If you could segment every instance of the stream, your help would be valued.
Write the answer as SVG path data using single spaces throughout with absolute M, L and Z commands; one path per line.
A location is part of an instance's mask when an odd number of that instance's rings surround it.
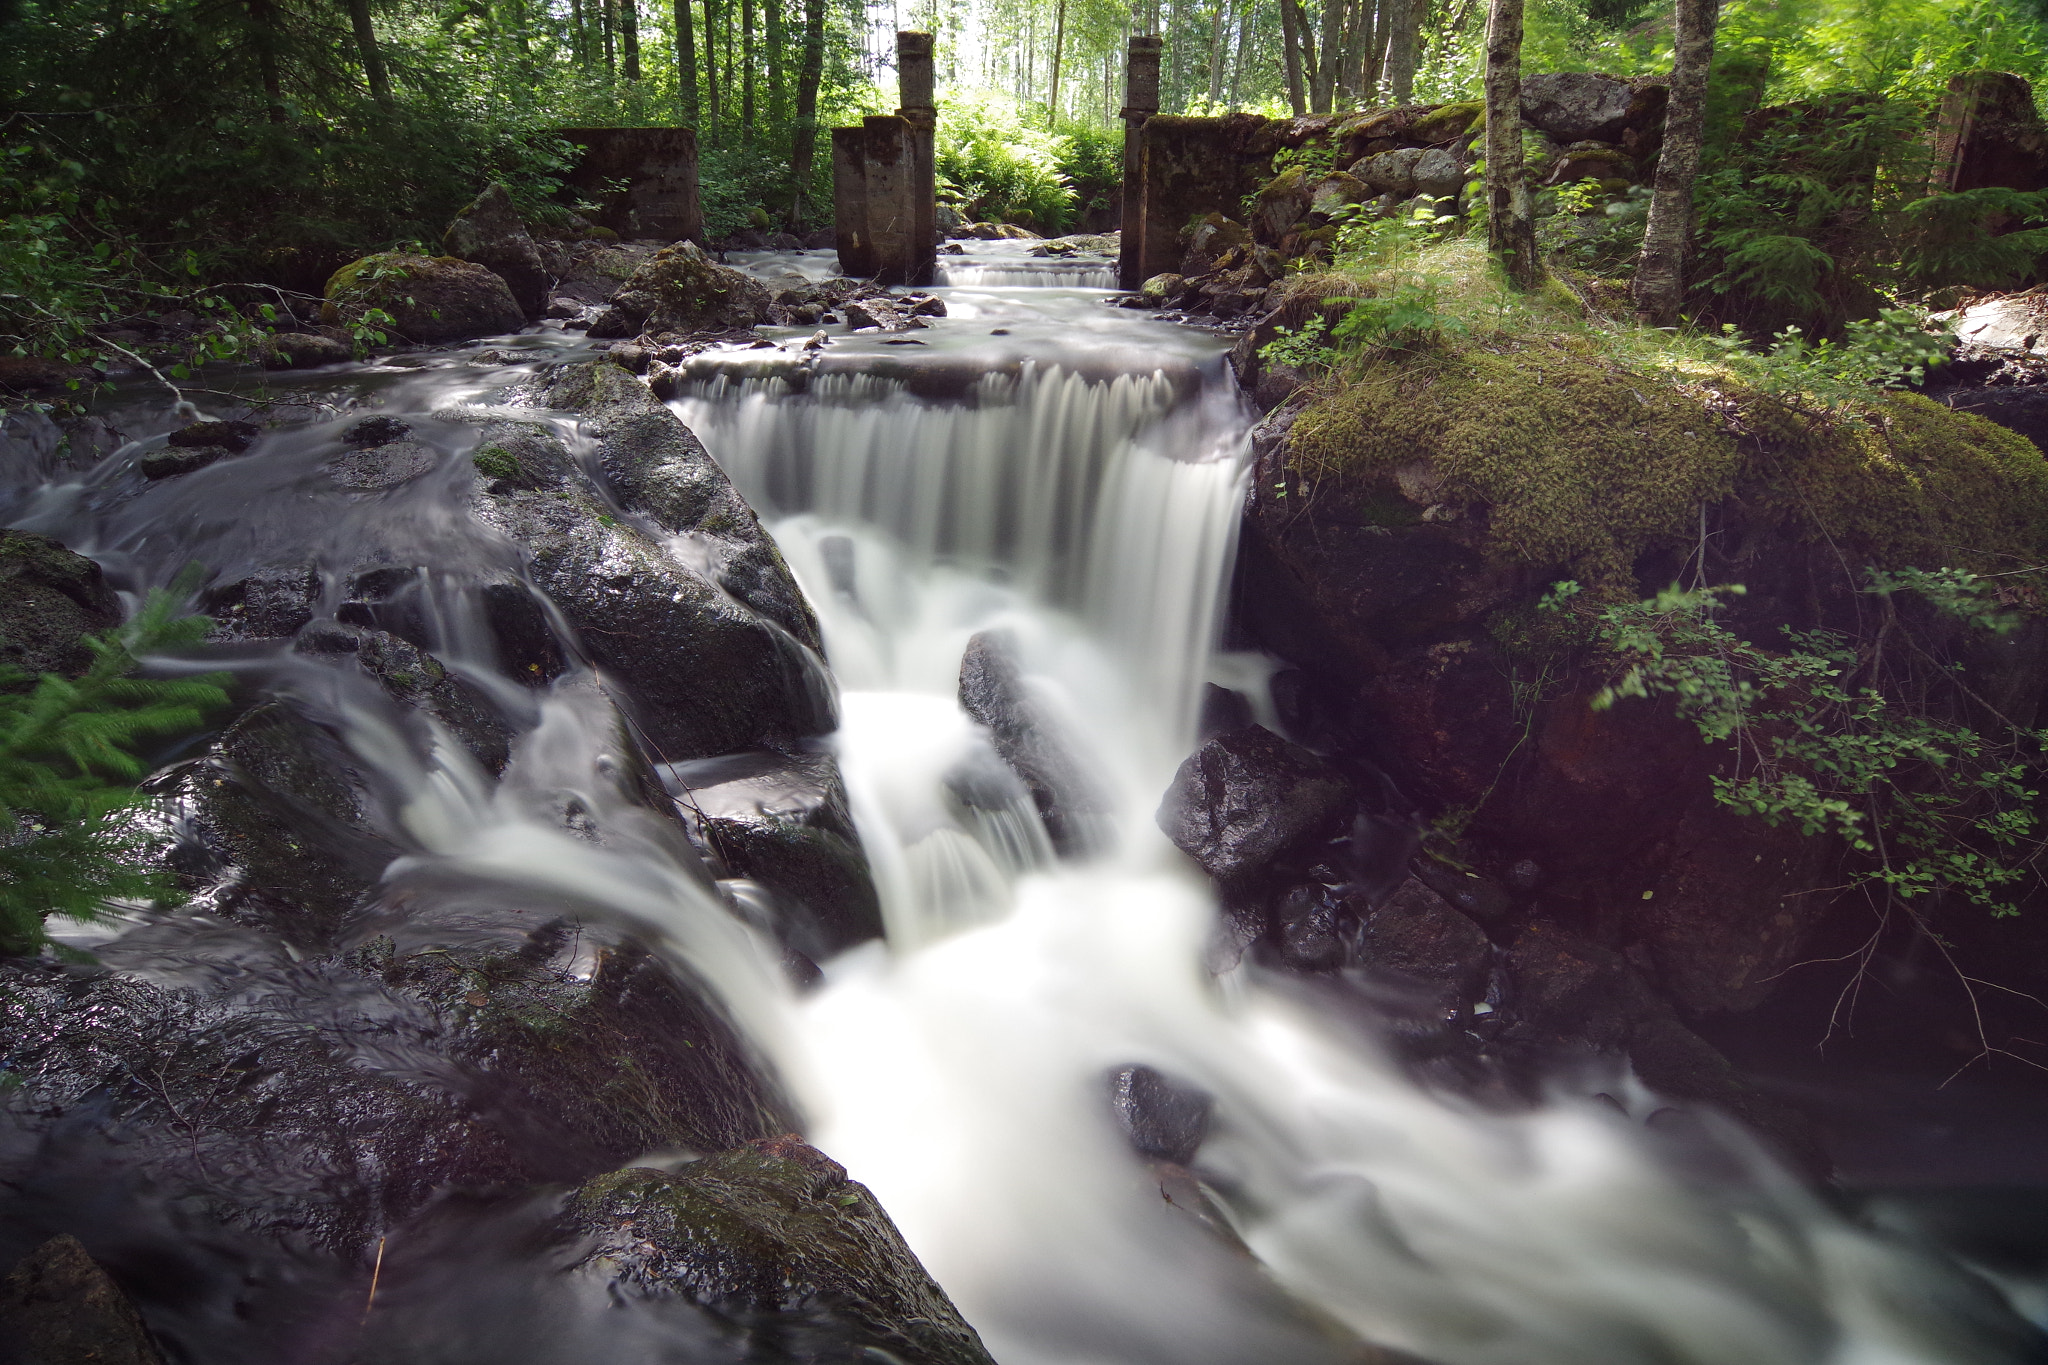
M 913 333 L 835 337 L 819 359 L 803 349 L 814 329 L 761 329 L 773 346 L 709 351 L 688 360 L 669 402 L 760 514 L 817 616 L 838 724 L 829 739 L 878 891 L 887 936 L 824 961 L 815 984 L 795 985 L 745 888 L 719 888 L 600 781 L 618 742 L 601 676 L 559 619 L 569 667 L 541 689 L 506 681 L 478 604 L 483 585 L 521 571 L 517 549 L 467 511 L 479 414 L 509 403 L 583 452 L 574 413 L 531 411 L 536 374 L 593 352 L 575 332 L 547 331 L 305 374 L 227 381 L 289 402 L 249 454 L 146 487 L 130 466 L 151 435 L 78 474 L 20 461 L 0 489 L 0 518 L 94 557 L 131 602 L 196 558 L 224 582 L 295 556 L 320 566 L 323 610 L 335 611 L 366 561 L 417 570 L 410 606 L 424 646 L 491 703 L 510 739 L 502 776 L 328 657 L 283 645 L 220 644 L 202 664 L 232 670 L 243 694 L 289 696 L 328 720 L 379 797 L 375 822 L 401 844 L 380 893 L 427 937 L 490 898 L 629 926 L 707 987 L 818 1146 L 869 1187 L 1002 1365 L 1312 1365 L 1385 1359 L 1362 1342 L 1442 1365 L 1953 1365 L 2034 1358 L 2004 1296 L 1933 1248 L 1858 1223 L 1712 1114 L 1683 1119 L 1624 1073 L 1572 1078 L 1538 1109 L 1491 1106 L 1426 1088 L 1384 1048 L 1372 1013 L 1259 967 L 1225 934 L 1208 880 L 1159 831 L 1153 813 L 1196 738 L 1204 686 L 1238 689 L 1270 725 L 1269 658 L 1218 648 L 1253 423 L 1214 336 L 1108 306 L 1102 264 L 1032 260 L 1014 243 L 981 243 L 946 264 L 946 316 Z M 498 1212 L 466 1210 L 390 1271 L 383 1359 L 505 1365 L 710 1360 L 666 1329 L 554 1291 Z M 140 1200 L 113 1207 L 83 1178 L 38 1186 L 44 1206 L 121 1226 L 124 1243 L 185 1267 L 145 1314 L 183 1361 L 264 1362 L 358 1272 L 265 1253 Z M 209 913 L 203 900 L 177 912 L 59 933 L 124 973 L 239 999 L 307 990 L 293 954 L 260 930 Z M 1001 641 L 1090 793 L 1057 854 L 1026 792 L 958 701 L 962 657 L 977 636 Z M 1134 1156 L 1106 1098 L 1105 1077 L 1136 1064 L 1209 1095 L 1214 1116 L 1189 1169 L 1162 1173 Z M 339 489 L 329 471 L 343 429 L 371 412 L 403 418 L 428 454 L 418 475 L 390 487 Z M 704 809 L 779 797 L 745 755 L 665 764 L 669 789 Z M 745 257 L 765 277 L 830 273 L 830 252 Z M 287 1307 L 237 1310 L 257 1285 Z

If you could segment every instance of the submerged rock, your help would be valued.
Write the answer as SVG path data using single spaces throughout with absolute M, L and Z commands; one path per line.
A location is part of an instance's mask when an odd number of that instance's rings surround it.
M 1118 1068 L 1109 1078 L 1110 1097 L 1117 1120 L 1132 1148 L 1146 1158 L 1184 1166 L 1191 1163 L 1208 1134 L 1213 1108 L 1213 1097 L 1198 1088 L 1173 1081 L 1150 1066 L 1137 1065 Z
M 162 1365 L 163 1359 L 132 1303 L 76 1238 L 66 1233 L 50 1239 L 16 1264 L 0 1284 L 0 1360 L 30 1365 Z
M 989 730 L 997 752 L 1026 785 L 1056 851 L 1065 856 L 1078 856 L 1097 844 L 1095 827 L 1103 818 L 1107 804 L 1096 782 L 1076 757 L 1075 749 L 1031 696 L 1015 659 L 1015 640 L 1001 632 L 983 632 L 971 638 L 960 665 L 958 696 L 965 712 Z
M 600 1277 L 614 1295 L 679 1296 L 710 1310 L 740 1331 L 771 1332 L 778 1343 L 777 1358 L 804 1365 L 857 1360 L 899 1361 L 906 1365 L 993 1365 L 977 1335 L 921 1266 L 867 1188 L 846 1178 L 844 1168 L 794 1137 L 761 1140 L 696 1161 L 672 1173 L 636 1167 L 588 1181 L 573 1199 L 569 1216 L 573 1229 L 594 1241 L 580 1265 L 581 1273 Z
M 1323 759 L 1259 726 L 1251 725 L 1208 741 L 1182 764 L 1157 815 L 1161 830 L 1221 882 L 1237 882 L 1258 872 L 1284 853 L 1336 833 L 1348 819 L 1355 800 L 1347 781 Z

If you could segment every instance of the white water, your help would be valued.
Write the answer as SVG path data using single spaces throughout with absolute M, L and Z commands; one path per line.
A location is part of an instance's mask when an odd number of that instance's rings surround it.
M 2003 1358 L 1953 1271 L 1847 1224 L 1729 1133 L 1721 1136 L 1745 1175 L 1706 1189 L 1667 1168 L 1644 1131 L 1653 1098 L 1617 1084 L 1633 1115 L 1563 1098 L 1537 1114 L 1491 1115 L 1416 1088 L 1325 1002 L 1241 968 L 1215 979 L 1203 964 L 1217 914 L 1203 881 L 1152 826 L 1152 811 L 1191 739 L 1242 492 L 1244 417 L 1220 382 L 1182 400 L 1161 371 L 1090 383 L 1058 367 L 1062 343 L 1039 340 L 1040 361 L 956 404 L 926 404 L 869 379 L 825 378 L 800 399 L 767 380 L 708 382 L 677 406 L 769 520 L 820 615 L 845 717 L 836 743 L 884 902 L 890 939 L 828 964 L 825 988 L 798 999 L 775 967 L 778 955 L 694 875 L 672 832 L 616 793 L 612 713 L 585 675 L 557 683 L 495 785 L 443 734 L 421 748 L 372 688 L 339 688 L 321 665 L 290 663 L 281 685 L 313 697 L 394 794 L 389 820 L 416 852 L 387 873 L 389 899 L 543 901 L 632 919 L 709 984 L 799 1101 L 811 1137 L 871 1187 L 1004 1365 L 1302 1365 L 1363 1359 L 1361 1340 L 1404 1349 L 1445 1365 L 1954 1365 Z M 954 700 L 961 651 L 975 632 L 1010 630 L 1032 687 L 1112 799 L 1115 838 L 1088 864 L 1056 864 L 1024 798 Z M 1106 1104 L 1104 1073 L 1142 1061 L 1215 1095 L 1217 1126 L 1196 1164 L 1257 1260 L 1241 1255 L 1175 1203 L 1126 1147 Z M 1076 303 L 1061 330 L 1142 354 L 1149 333 Z M 1003 301 L 980 295 L 955 326 L 1004 321 Z M 573 798 L 596 837 L 565 833 L 560 812 Z M 1159 334 L 1158 350 L 1187 350 L 1187 333 Z

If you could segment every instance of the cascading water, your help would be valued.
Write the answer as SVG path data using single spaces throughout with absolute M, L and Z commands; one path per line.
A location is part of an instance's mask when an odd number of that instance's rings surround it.
M 489 898 L 627 921 L 707 983 L 786 1089 L 811 1138 L 868 1184 L 1004 1365 L 1295 1365 L 1380 1359 L 1363 1341 L 1448 1365 L 1952 1365 L 2017 1357 L 1981 1285 L 1938 1259 L 1862 1230 L 1823 1205 L 1731 1131 L 1694 1134 L 1719 1157 L 1709 1176 L 1677 1159 L 1644 1124 L 1655 1102 L 1619 1077 L 1602 1103 L 1561 1097 L 1538 1112 L 1497 1113 L 1419 1087 L 1342 1008 L 1217 954 L 1210 889 L 1155 828 L 1152 812 L 1193 738 L 1243 491 L 1247 421 L 1209 338 L 1108 313 L 1088 295 L 951 290 L 951 317 L 913 338 L 848 338 L 810 368 L 795 349 L 700 356 L 672 403 L 767 520 L 819 618 L 842 717 L 833 741 L 880 892 L 888 936 L 824 964 L 824 982 L 804 996 L 788 987 L 769 939 L 734 916 L 655 819 L 615 796 L 619 738 L 590 671 L 574 668 L 538 694 L 502 685 L 474 616 L 475 585 L 516 558 L 462 509 L 474 428 L 448 405 L 493 400 L 475 373 L 443 368 L 395 380 L 385 410 L 449 415 L 421 428 L 443 458 L 438 473 L 374 498 L 336 499 L 312 478 L 330 422 L 270 456 L 268 484 L 225 465 L 147 503 L 98 476 L 44 489 L 12 515 L 101 558 L 130 587 L 162 581 L 190 555 L 221 562 L 320 526 L 316 558 L 424 566 L 431 643 L 500 704 L 516 737 L 495 783 L 446 731 L 299 654 L 246 658 L 251 680 L 316 703 L 384 794 L 377 819 L 404 853 L 386 872 L 382 903 L 444 927 Z M 1029 798 L 957 701 L 962 656 L 975 636 L 1000 639 L 1097 799 L 1084 852 L 1056 858 Z M 1138 1063 L 1212 1095 L 1216 1122 L 1190 1173 L 1152 1170 L 1130 1153 L 1108 1104 L 1105 1076 Z M 162 979 L 228 981 L 246 967 L 192 969 L 226 931 L 191 918 L 172 950 L 158 924 L 98 945 L 109 963 Z M 570 1359 L 480 1333 L 434 1360 Z M 665 1358 L 644 1342 L 620 1359 Z

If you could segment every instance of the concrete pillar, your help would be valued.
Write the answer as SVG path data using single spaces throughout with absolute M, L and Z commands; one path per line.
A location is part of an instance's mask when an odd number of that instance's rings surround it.
M 900 106 L 896 114 L 909 125 L 912 145 L 912 254 L 906 265 L 905 284 L 930 285 L 935 277 L 938 240 L 936 222 L 935 142 L 936 119 L 933 38 L 929 33 L 901 31 L 896 34 Z
M 564 178 L 566 186 L 596 206 L 595 221 L 628 239 L 705 241 L 699 193 L 696 132 L 687 128 L 627 128 L 593 127 L 556 129 L 553 134 L 579 147 L 578 165 Z
M 1991 186 L 2030 191 L 2048 185 L 2048 131 L 2036 113 L 2031 87 L 2024 78 L 2005 72 L 1970 71 L 1951 77 L 1936 120 L 1932 189 L 1955 192 Z
M 918 229 L 918 181 L 915 132 L 910 121 L 896 115 L 865 117 L 860 134 L 866 193 L 865 226 L 872 254 L 870 275 L 885 286 L 923 283 L 917 277 L 920 262 L 928 255 Z
M 1137 290 L 1146 277 L 1140 265 L 1144 257 L 1144 215 L 1142 132 L 1145 123 L 1158 112 L 1162 38 L 1155 36 L 1132 36 L 1127 43 L 1126 100 L 1121 115 L 1126 124 L 1123 166 L 1119 283 L 1124 290 Z
M 864 129 L 856 126 L 832 129 L 835 241 L 841 274 L 853 278 L 864 278 L 874 273 L 875 261 L 867 220 L 867 191 L 864 150 Z

